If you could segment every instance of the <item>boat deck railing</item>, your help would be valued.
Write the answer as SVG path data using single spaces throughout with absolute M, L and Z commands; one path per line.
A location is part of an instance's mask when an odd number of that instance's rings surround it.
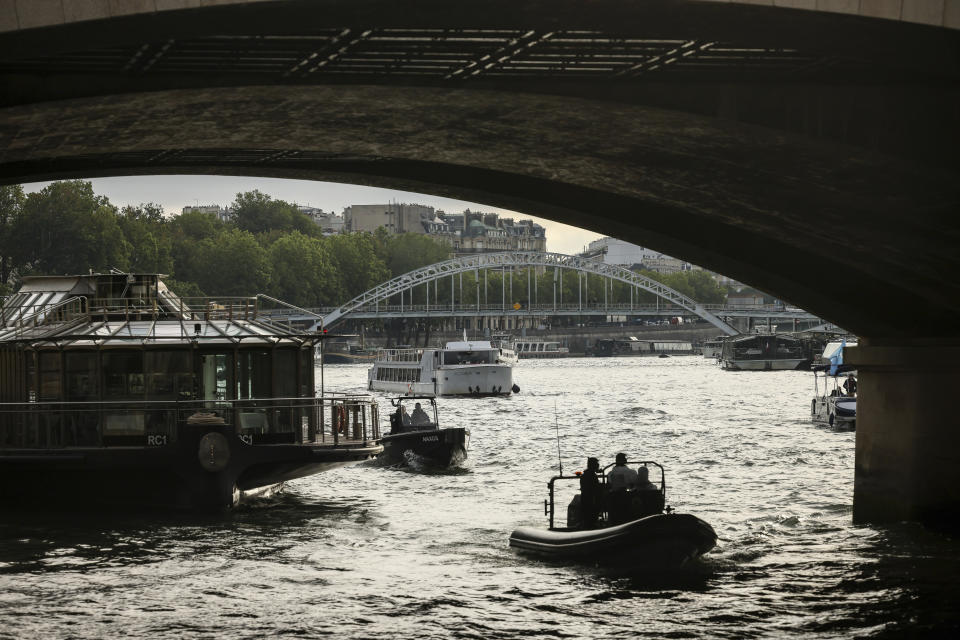
M 423 349 L 416 348 L 410 349 L 378 349 L 377 353 L 376 360 L 380 362 L 397 362 L 420 363 L 423 353 Z
M 234 435 L 249 445 L 327 445 L 332 447 L 365 445 L 380 438 L 378 406 L 371 396 L 357 394 L 329 393 L 317 398 L 274 398 L 230 400 L 144 401 L 59 402 L 0 403 L 0 450 L 17 448 L 46 449 L 77 447 L 159 447 L 173 445 L 192 430 L 212 430 Z
M 302 314 L 313 315 L 322 322 L 322 317 L 309 311 L 262 294 L 252 297 L 189 297 L 183 298 L 170 294 L 162 294 L 135 298 L 101 298 L 77 296 L 53 303 L 14 305 L 11 297 L 0 303 L 0 317 L 3 321 L 3 326 L 20 332 L 48 325 L 60 325 L 73 322 L 81 323 L 96 320 L 121 320 L 128 321 L 143 320 L 176 319 L 184 322 L 197 321 L 256 321 L 285 333 L 290 332 L 292 325 L 278 323 L 275 317 L 279 308 Z

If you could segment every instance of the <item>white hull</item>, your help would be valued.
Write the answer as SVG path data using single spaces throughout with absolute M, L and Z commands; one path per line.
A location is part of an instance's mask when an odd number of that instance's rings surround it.
M 836 428 L 855 427 L 856 419 L 856 399 L 844 396 L 820 396 L 813 399 L 811 405 L 811 417 L 814 422 L 825 424 Z M 837 404 L 846 410 L 842 413 L 853 413 L 853 415 L 838 415 Z
M 805 360 L 801 358 L 799 359 L 768 359 L 746 360 L 722 360 L 722 368 L 728 370 L 759 371 L 782 370 L 796 370 Z
M 506 364 L 500 365 L 471 365 L 452 367 L 442 367 L 437 370 L 437 395 L 509 395 L 513 386 L 512 375 L 512 368 Z
M 404 394 L 426 396 L 432 396 L 437 395 L 433 383 L 415 382 L 401 382 L 377 380 L 370 380 L 368 383 L 368 390 L 386 392 L 400 395 Z
M 380 350 L 373 367 L 368 371 L 368 390 L 399 394 L 434 396 L 466 395 L 475 396 L 506 395 L 513 393 L 512 364 L 503 360 L 514 356 L 511 351 L 492 346 L 486 341 L 465 342 L 450 342 L 444 349 L 410 349 Z

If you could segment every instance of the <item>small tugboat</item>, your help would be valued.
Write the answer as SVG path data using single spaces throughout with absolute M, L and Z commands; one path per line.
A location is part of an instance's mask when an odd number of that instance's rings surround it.
M 544 501 L 545 514 L 549 519 L 549 529 L 522 527 L 515 530 L 510 537 L 510 546 L 525 553 L 559 561 L 586 562 L 620 571 L 630 571 L 679 567 L 711 550 L 717 542 L 716 533 L 709 524 L 691 514 L 678 514 L 665 504 L 666 490 L 664 468 L 651 460 L 632 464 L 644 479 L 652 468 L 660 471 L 660 487 L 625 489 L 615 492 L 609 491 L 608 470 L 615 465 L 609 465 L 598 475 L 603 506 L 594 528 L 584 528 L 580 493 L 574 496 L 568 507 L 566 527 L 555 526 L 555 503 L 556 483 L 580 480 L 581 473 L 553 476 L 548 483 L 549 498 Z
M 384 449 L 383 458 L 392 463 L 403 462 L 407 451 L 436 466 L 449 467 L 466 459 L 470 433 L 467 429 L 461 427 L 453 428 L 440 428 L 437 413 L 436 400 L 431 396 L 403 396 L 391 400 L 391 404 L 397 409 L 390 414 L 390 432 L 381 439 Z M 426 403 L 430 404 L 430 412 L 425 411 L 421 406 Z M 409 414 L 406 408 L 412 404 L 414 408 Z
M 314 347 L 323 334 L 302 334 L 268 319 L 267 309 L 285 304 L 263 295 L 249 298 L 182 299 L 167 288 L 158 274 L 116 273 L 27 277 L 19 291 L 2 302 L 0 317 L 0 502 L 51 506 L 55 504 L 215 510 L 231 507 L 247 498 L 278 490 L 285 481 L 372 459 L 381 452 L 376 404 L 370 396 L 351 394 L 315 395 Z

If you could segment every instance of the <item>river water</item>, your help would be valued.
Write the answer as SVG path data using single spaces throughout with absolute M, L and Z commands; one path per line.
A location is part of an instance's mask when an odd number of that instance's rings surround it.
M 461 467 L 443 472 L 412 466 L 389 468 L 368 463 L 291 482 L 284 493 L 215 517 L 159 514 L 103 516 L 4 514 L 0 529 L 0 637 L 300 638 L 514 638 L 885 637 L 950 635 L 960 627 L 958 541 L 911 524 L 869 528 L 851 524 L 855 434 L 815 426 L 808 420 L 813 375 L 801 372 L 725 372 L 699 357 L 522 361 L 513 372 L 522 393 L 507 399 L 441 399 L 440 422 L 472 429 L 469 458 Z M 562 566 L 517 555 L 506 543 L 516 525 L 542 526 L 546 482 L 557 470 L 557 426 L 565 472 L 581 468 L 590 454 L 609 464 L 617 451 L 661 462 L 667 468 L 668 504 L 712 523 L 720 538 L 717 549 L 686 570 L 642 577 L 607 576 L 585 566 Z M 363 390 L 365 366 L 326 366 L 327 389 Z

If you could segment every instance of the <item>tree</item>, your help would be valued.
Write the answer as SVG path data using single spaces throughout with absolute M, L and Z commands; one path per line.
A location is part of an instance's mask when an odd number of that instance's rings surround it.
M 325 239 L 335 264 L 339 283 L 338 300 L 342 302 L 354 297 L 390 278 L 390 271 L 382 258 L 376 254 L 374 237 L 368 233 L 333 235 Z
M 296 206 L 281 200 L 274 200 L 268 195 L 264 194 L 258 190 L 238 194 L 231 206 L 236 226 L 241 229 L 256 234 L 274 231 L 280 231 L 287 232 L 298 231 L 303 234 L 317 237 L 322 235 L 320 228 L 307 216 L 300 212 Z
M 77 180 L 52 183 L 39 192 L 27 195 L 22 208 L 22 214 L 17 220 L 12 231 L 13 259 L 23 270 L 41 274 L 64 273 L 85 273 L 90 269 L 103 271 L 113 268 L 126 269 L 128 262 L 130 249 L 118 224 L 116 210 L 105 197 L 95 195 L 90 182 Z
M 173 265 L 171 236 L 166 227 L 161 206 L 148 202 L 135 207 L 128 205 L 122 209 L 118 218 L 118 223 L 131 250 L 128 267 L 131 271 L 145 273 L 172 273 Z
M 339 290 L 338 282 L 340 278 L 330 251 L 323 238 L 313 238 L 294 231 L 280 238 L 269 247 L 268 253 L 272 276 L 271 295 L 290 303 L 304 307 L 309 307 L 335 303 Z
M 12 256 L 14 250 L 13 239 L 13 228 L 22 213 L 25 196 L 21 185 L 6 185 L 0 187 L 0 287 L 6 287 L 9 283 L 12 271 L 14 267 Z
M 402 233 L 391 237 L 386 244 L 386 255 L 384 259 L 393 277 L 415 269 L 449 259 L 451 251 L 449 247 L 424 234 L 408 233 Z
M 199 282 L 208 266 L 208 261 L 202 250 L 203 242 L 215 238 L 229 226 L 212 214 L 193 211 L 175 217 L 166 224 L 166 231 L 169 236 L 171 245 L 172 275 L 178 280 L 184 282 Z
M 210 295 L 247 296 L 266 291 L 270 283 L 270 269 L 267 253 L 260 245 L 252 233 L 234 228 L 228 228 L 214 237 L 199 242 L 197 256 L 202 269 L 191 280 Z

